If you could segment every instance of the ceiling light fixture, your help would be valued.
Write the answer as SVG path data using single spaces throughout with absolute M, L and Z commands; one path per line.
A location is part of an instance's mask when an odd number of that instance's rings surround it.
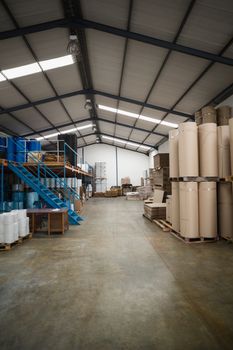
M 86 99 L 86 101 L 84 107 L 86 110 L 92 110 L 92 104 L 91 99 Z
M 82 57 L 81 52 L 79 41 L 77 35 L 73 34 L 71 34 L 69 38 L 70 39 L 68 44 L 67 47 L 67 53 L 76 57 L 78 61 L 80 61 Z
M 66 130 L 65 130 L 55 133 L 36 138 L 36 140 L 40 141 L 41 140 L 46 139 L 57 136 L 57 135 L 62 134 L 66 134 L 77 131 L 82 130 L 89 128 L 90 128 L 94 125 L 92 124 L 86 124 L 88 125 L 81 126 L 79 127 Z
M 155 124 L 159 124 L 167 126 L 174 128 L 178 128 L 178 124 L 173 123 L 149 117 L 126 111 L 119 109 L 114 108 L 99 104 L 98 107 L 99 109 L 122 115 L 131 117 L 133 118 L 142 120 L 150 122 Z
M 151 149 L 151 147 L 146 146 L 136 143 L 128 141 L 126 141 L 112 137 L 107 136 L 103 135 L 102 134 L 102 138 L 105 139 L 115 142 L 123 144 L 130 146 L 136 147 L 137 148 L 141 148 L 147 150 Z
M 21 66 L 3 70 L 1 71 L 3 74 L 0 73 L 0 81 L 3 81 L 7 79 L 13 79 L 38 73 L 49 70 L 62 67 L 69 65 L 74 64 L 74 60 L 72 56 L 73 55 L 67 55 L 60 57 L 51 59 L 37 62 L 34 63 Z
M 43 71 L 45 71 L 49 70 L 66 66 L 70 65 L 74 63 L 74 60 L 72 55 L 68 55 L 60 57 L 51 59 L 50 59 L 42 61 L 39 61 L 40 66 L 41 66 Z

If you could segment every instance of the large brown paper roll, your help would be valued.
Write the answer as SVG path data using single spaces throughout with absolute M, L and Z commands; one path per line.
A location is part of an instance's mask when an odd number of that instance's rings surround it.
M 179 126 L 179 177 L 191 176 L 195 176 L 194 177 L 199 175 L 198 154 L 198 136 L 196 123 L 192 122 L 188 122 L 186 123 L 181 123 Z
M 199 230 L 198 207 L 198 182 L 179 182 L 180 190 L 180 233 L 182 237 L 187 238 L 199 238 Z
M 229 129 L 229 125 L 224 125 L 226 126 L 221 126 L 217 127 L 218 143 L 218 173 L 220 178 L 223 178 L 231 175 L 230 154 L 230 144 Z
M 199 156 L 200 176 L 213 177 L 217 177 L 218 175 L 218 170 L 217 147 L 217 128 L 216 124 L 212 123 L 206 123 L 208 124 L 203 124 L 198 127 L 199 143 Z
M 172 196 L 171 215 L 171 220 L 173 229 L 177 232 L 181 231 L 180 230 L 180 215 L 179 190 L 179 183 L 177 182 L 172 182 Z
M 222 106 L 217 109 L 217 124 L 220 126 L 228 125 L 229 124 L 229 120 L 231 117 L 231 107 L 229 106 Z
M 172 196 L 168 196 L 170 197 L 166 199 L 166 222 L 167 220 L 170 224 L 171 222 L 171 212 L 172 200 Z
M 232 184 L 229 182 L 221 182 L 223 183 L 218 183 L 218 212 L 219 228 L 219 232 L 220 236 L 227 238 L 233 238 L 233 210 L 232 189 Z
M 199 185 L 199 232 L 201 237 L 209 238 L 213 238 L 217 236 L 217 195 L 216 182 L 200 182 Z
M 169 132 L 169 171 L 170 177 L 174 178 L 175 177 L 179 177 L 179 164 L 178 147 L 179 133 L 178 129 L 174 129 Z
M 205 106 L 207 107 L 203 107 L 201 111 L 202 113 L 202 122 L 203 124 L 208 123 L 216 123 L 217 121 L 217 114 L 215 108 L 211 106 Z
M 230 150 L 231 166 L 231 176 L 233 172 L 233 119 L 232 117 L 229 121 L 229 125 L 230 141 Z

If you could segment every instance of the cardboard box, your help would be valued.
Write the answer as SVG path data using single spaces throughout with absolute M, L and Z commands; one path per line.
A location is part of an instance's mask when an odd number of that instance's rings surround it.
M 83 205 L 82 201 L 79 199 L 80 200 L 75 200 L 74 203 L 74 207 L 75 211 L 79 212 L 80 213 L 82 211 Z
M 155 170 L 157 168 L 169 167 L 169 153 L 159 153 L 154 156 L 154 166 Z

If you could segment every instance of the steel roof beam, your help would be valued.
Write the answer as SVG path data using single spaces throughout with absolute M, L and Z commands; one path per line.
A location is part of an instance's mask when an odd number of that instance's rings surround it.
M 12 112 L 37 106 L 43 104 L 53 102 L 58 100 L 76 96 L 89 94 L 89 95 L 93 94 L 103 96 L 111 99 L 118 100 L 125 102 L 126 102 L 140 106 L 143 106 L 152 109 L 177 115 L 181 117 L 194 119 L 192 118 L 194 117 L 190 114 L 170 109 L 160 106 L 148 103 L 134 99 L 115 95 L 101 91 L 90 89 L 82 89 L 84 90 L 79 90 L 68 93 L 63 94 L 35 101 L 31 101 L 28 103 L 16 106 L 5 108 L 1 111 L 0 110 L 0 114 L 9 113 L 7 112 Z
M 51 88 L 56 97 L 58 94 L 54 86 L 49 78 L 47 74 L 42 68 L 39 62 L 39 60 L 37 56 L 31 46 L 29 42 L 25 36 L 24 36 L 22 37 L 24 42 L 31 54 L 35 61 L 37 62 L 41 69 L 41 71 L 47 82 Z M 18 30 L 19 28 L 19 27 L 18 23 L 13 15 L 5 1 L 6 0 L 1 0 L 1 2 L 5 10 L 13 23 Z M 62 108 L 70 120 L 73 122 L 73 120 L 70 114 L 64 104 L 62 100 L 59 99 L 59 102 Z
M 233 66 L 233 60 L 232 58 L 220 56 L 212 53 L 186 46 L 164 40 L 158 38 L 152 37 L 135 32 L 130 31 L 118 28 L 101 23 L 96 22 L 75 17 L 68 19 L 58 19 L 54 21 L 37 24 L 21 28 L 15 30 L 11 30 L 0 32 L 0 40 L 11 38 L 28 34 L 47 30 L 60 27 L 69 28 L 79 28 L 87 29 L 85 28 L 93 29 L 126 38 L 138 41 L 155 46 L 193 56 L 212 61 L 227 65 Z
M 186 11 L 184 16 L 173 40 L 173 43 L 176 43 L 185 25 L 196 2 L 196 0 L 191 0 Z M 172 50 L 169 50 L 166 55 L 160 68 L 157 74 L 146 97 L 145 102 L 147 103 L 151 94 L 159 79 L 163 71 L 172 52 Z M 144 107 L 142 105 L 142 107 L 139 114 L 141 114 L 143 110 Z M 143 140 L 145 141 L 150 135 L 150 134 Z M 166 118 L 164 117 L 161 119 L 163 120 Z M 154 131 L 156 128 L 156 127 L 152 130 Z M 136 124 L 137 120 L 135 123 Z
M 128 38 L 125 39 L 124 47 L 124 51 L 122 61 L 120 78 L 118 92 L 118 96 L 122 95 L 121 94 L 122 85 L 123 81 L 123 78 L 125 67 L 126 58 L 128 46 L 128 42 L 129 42 Z M 127 25 L 127 30 L 130 30 L 130 25 L 132 13 L 133 5 L 133 0 L 129 0 L 128 14 Z M 119 99 L 117 102 L 117 110 L 119 107 Z M 115 123 L 117 120 L 117 112 L 115 115 Z M 114 136 L 116 132 L 116 127 L 115 125 L 114 132 Z
M 104 122 L 111 124 L 120 126 L 128 128 L 133 128 L 130 125 L 118 122 L 113 121 L 100 117 L 99 116 L 98 120 Z M 91 122 L 93 120 L 90 118 L 91 117 L 75 121 L 76 124 L 80 124 L 89 121 L 87 122 Z M 60 128 L 71 126 L 74 124 L 70 122 L 68 123 L 57 126 Z M 149 130 L 138 127 L 134 127 L 135 130 L 145 132 L 149 132 L 147 131 Z M 55 130 L 52 128 L 46 128 L 48 129 L 40 130 L 40 134 L 41 133 L 52 131 Z M 157 135 L 163 137 L 167 137 L 166 135 L 158 132 L 153 132 L 154 135 Z M 29 137 L 39 133 L 37 132 L 35 133 L 30 133 L 23 135 L 25 137 Z

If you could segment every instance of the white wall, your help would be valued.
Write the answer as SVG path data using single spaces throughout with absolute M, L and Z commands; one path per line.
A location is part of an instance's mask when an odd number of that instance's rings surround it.
M 148 170 L 149 166 L 149 157 L 146 155 L 119 148 L 117 148 L 118 174 L 118 185 L 120 185 L 121 178 L 124 177 L 129 176 L 133 185 L 140 185 L 141 183 L 140 179 L 143 175 L 143 170 Z M 84 148 L 84 161 L 88 163 L 93 166 L 95 165 L 95 162 L 102 161 L 106 162 L 107 170 L 107 184 L 108 188 L 117 185 L 116 162 L 116 147 L 103 144 L 94 145 L 88 146 Z
M 166 142 L 162 144 L 159 148 L 159 153 L 169 153 L 169 143 L 167 140 Z

